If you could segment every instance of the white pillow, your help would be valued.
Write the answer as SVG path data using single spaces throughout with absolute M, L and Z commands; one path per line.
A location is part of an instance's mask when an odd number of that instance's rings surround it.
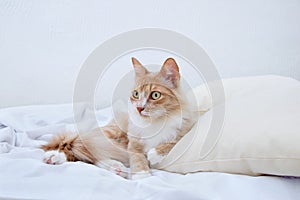
M 183 138 L 179 142 L 172 150 L 163 162 L 156 166 L 157 168 L 179 173 L 185 173 L 203 171 L 213 171 L 252 175 L 270 174 L 274 175 L 295 176 L 300 176 L 300 82 L 290 78 L 270 75 L 268 76 L 237 78 L 223 80 L 223 84 L 225 89 L 225 102 L 219 102 L 215 105 L 207 112 L 201 116 L 196 126 Z M 219 136 L 206 152 L 208 153 L 203 155 L 203 148 L 206 142 L 210 142 L 207 133 L 211 122 L 214 109 L 220 109 L 222 105 L 225 105 L 225 119 L 222 130 Z M 203 92 L 205 86 L 202 85 L 194 90 L 195 94 L 203 99 L 208 99 L 207 92 Z

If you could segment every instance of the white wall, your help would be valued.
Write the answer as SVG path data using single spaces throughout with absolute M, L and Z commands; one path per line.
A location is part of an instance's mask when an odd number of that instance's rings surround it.
M 92 50 L 104 41 L 117 34 L 134 29 L 146 27 L 154 27 L 170 29 L 181 33 L 189 37 L 201 45 L 207 52 L 216 65 L 222 77 L 228 77 L 249 75 L 276 74 L 293 77 L 300 80 L 300 0 L 270 0 L 262 1 L 258 0 L 240 1 L 185 1 L 175 0 L 161 1 L 157 0 L 147 1 L 122 1 L 112 0 L 108 1 L 64 0 L 32 1 L 28 0 L 0 0 L 0 107 L 34 104 L 57 103 L 71 102 L 74 82 L 81 65 Z

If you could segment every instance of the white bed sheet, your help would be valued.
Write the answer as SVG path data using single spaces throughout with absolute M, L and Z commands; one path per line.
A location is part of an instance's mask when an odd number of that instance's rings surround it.
M 209 172 L 202 172 L 184 175 L 176 174 L 157 170 L 153 170 L 153 176 L 145 179 L 132 181 L 124 179 L 105 170 L 92 165 L 81 162 L 65 163 L 61 165 L 49 165 L 42 163 L 42 159 L 43 151 L 37 147 L 45 143 L 54 135 L 66 130 L 73 130 L 72 105 L 46 105 L 44 106 L 31 106 L 15 108 L 9 108 L 0 110 L 0 198 L 39 199 L 156 199 L 257 199 L 300 199 L 300 178 L 275 177 L 267 176 L 255 177 Z M 103 124 L 110 119 L 110 109 L 106 109 L 101 111 L 96 115 Z

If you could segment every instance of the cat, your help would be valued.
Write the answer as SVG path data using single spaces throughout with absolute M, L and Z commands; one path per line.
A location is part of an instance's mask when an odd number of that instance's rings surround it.
M 189 131 L 195 122 L 196 113 L 192 111 L 190 104 L 180 85 L 180 77 L 179 68 L 176 62 L 173 58 L 168 58 L 162 66 L 159 72 L 150 72 L 136 59 L 132 57 L 132 61 L 135 72 L 135 85 L 130 98 L 128 128 L 127 132 L 129 140 L 128 145 L 130 168 L 136 179 L 139 175 L 141 178 L 151 176 L 148 160 L 151 166 L 160 163 L 181 138 Z
M 159 72 L 150 72 L 135 58 L 131 58 L 135 73 L 135 83 L 129 99 L 128 113 L 122 113 L 118 114 L 118 120 L 115 119 L 106 126 L 96 129 L 88 133 L 79 135 L 66 134 L 62 134 L 55 137 L 46 145 L 41 148 L 46 151 L 43 159 L 45 163 L 52 164 L 60 164 L 67 161 L 81 161 L 94 164 L 98 166 L 109 170 L 123 177 L 128 177 L 130 171 L 131 179 L 138 179 L 151 176 L 150 167 L 160 163 L 177 143 L 192 127 L 196 120 L 196 114 L 192 110 L 186 95 L 181 89 L 179 68 L 176 62 L 173 58 L 168 58 L 163 64 Z

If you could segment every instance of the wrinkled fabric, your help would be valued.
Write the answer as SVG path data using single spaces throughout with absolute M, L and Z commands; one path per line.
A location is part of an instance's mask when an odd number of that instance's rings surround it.
M 300 179 L 296 179 L 266 176 L 256 177 L 209 172 L 195 173 L 184 175 L 157 170 L 153 170 L 153 176 L 145 179 L 132 181 L 124 179 L 108 171 L 86 163 L 80 162 L 70 162 L 59 165 L 47 165 L 42 162 L 43 151 L 37 147 L 41 144 L 46 143 L 53 135 L 61 132 L 74 130 L 72 118 L 72 105 L 45 106 L 31 106 L 6 109 L 0 110 L 0 142 L 1 146 L 0 163 L 0 198 L 41 199 L 156 199 L 154 200 L 165 199 L 253 199 L 298 199 L 300 196 Z M 97 113 L 97 119 L 104 124 L 111 118 L 110 108 Z

